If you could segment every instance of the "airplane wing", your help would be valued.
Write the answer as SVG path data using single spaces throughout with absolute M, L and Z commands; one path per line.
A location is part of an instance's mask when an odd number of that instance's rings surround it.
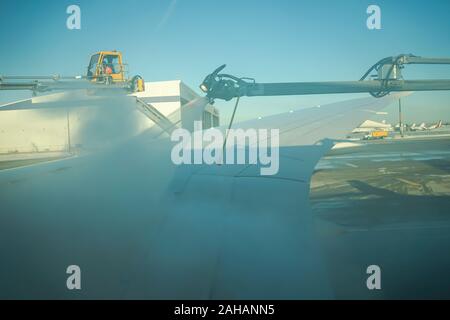
M 234 125 L 243 128 L 280 128 L 280 171 L 274 176 L 260 176 L 258 166 L 233 165 L 209 166 L 174 166 L 170 157 L 173 144 L 167 139 L 149 140 L 146 133 L 115 148 L 93 155 L 15 169 L 0 171 L 0 202 L 3 210 L 0 216 L 0 247 L 3 257 L 0 267 L 1 297 L 34 298 L 140 298 L 166 299 L 270 299 L 331 298 L 333 294 L 314 231 L 314 222 L 308 202 L 309 183 L 314 167 L 322 155 L 332 147 L 334 139 L 340 139 L 356 125 L 371 114 L 367 110 L 379 110 L 397 99 L 396 94 L 380 99 L 370 98 L 313 108 Z M 66 267 L 75 264 L 82 269 L 82 290 L 76 293 L 66 289 Z
M 80 90 L 67 91 L 37 96 L 27 99 L 5 104 L 0 106 L 0 111 L 25 110 L 56 108 L 61 108 L 62 105 L 67 108 L 83 107 L 87 105 L 92 106 L 108 106 L 108 100 L 113 101 L 122 98 L 127 98 L 127 96 L 118 91 L 110 91 L 108 95 L 105 91 L 101 94 L 97 94 L 93 91 L 90 95 L 86 90 L 82 89 Z

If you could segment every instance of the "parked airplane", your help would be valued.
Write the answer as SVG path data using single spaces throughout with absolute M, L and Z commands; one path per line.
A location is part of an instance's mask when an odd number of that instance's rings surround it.
M 427 128 L 425 124 L 426 123 L 422 123 L 418 126 L 415 124 L 417 123 L 413 123 L 411 127 L 410 128 L 411 131 L 422 131 L 427 130 Z
M 439 121 L 439 122 L 435 124 L 430 126 L 431 127 L 427 127 L 425 123 L 421 123 L 420 127 L 419 125 L 418 127 L 414 122 L 410 128 L 411 131 L 419 131 L 432 130 L 437 129 L 442 127 L 442 120 Z
M 439 122 L 435 124 L 430 126 L 428 129 L 431 130 L 437 129 L 442 127 L 442 120 L 439 120 Z

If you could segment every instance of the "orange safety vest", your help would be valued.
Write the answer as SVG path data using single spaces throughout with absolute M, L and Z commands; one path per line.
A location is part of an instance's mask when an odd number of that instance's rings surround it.
M 105 66 L 105 73 L 108 74 L 112 74 L 113 72 L 111 67 L 109 66 Z

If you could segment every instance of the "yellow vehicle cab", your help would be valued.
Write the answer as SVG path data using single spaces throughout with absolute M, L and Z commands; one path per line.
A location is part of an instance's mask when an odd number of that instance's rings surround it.
M 128 77 L 127 65 L 123 63 L 122 53 L 114 50 L 115 51 L 102 51 L 95 53 L 92 55 L 88 66 L 87 77 L 90 81 L 98 83 L 110 85 L 111 84 L 128 84 L 130 88 L 133 92 L 141 92 L 145 90 L 144 81 L 141 76 L 137 75 L 130 79 Z

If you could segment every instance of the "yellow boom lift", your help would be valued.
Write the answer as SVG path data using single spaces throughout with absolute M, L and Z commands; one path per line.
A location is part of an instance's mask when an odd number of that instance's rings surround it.
M 101 51 L 92 55 L 88 66 L 86 76 L 62 77 L 58 75 L 48 76 L 0 76 L 0 90 L 30 90 L 34 93 L 55 90 L 99 89 L 117 89 L 124 90 L 129 93 L 138 92 L 143 92 L 145 89 L 144 80 L 140 75 L 136 75 L 131 78 L 128 77 L 127 65 L 123 62 L 122 53 L 118 51 Z

